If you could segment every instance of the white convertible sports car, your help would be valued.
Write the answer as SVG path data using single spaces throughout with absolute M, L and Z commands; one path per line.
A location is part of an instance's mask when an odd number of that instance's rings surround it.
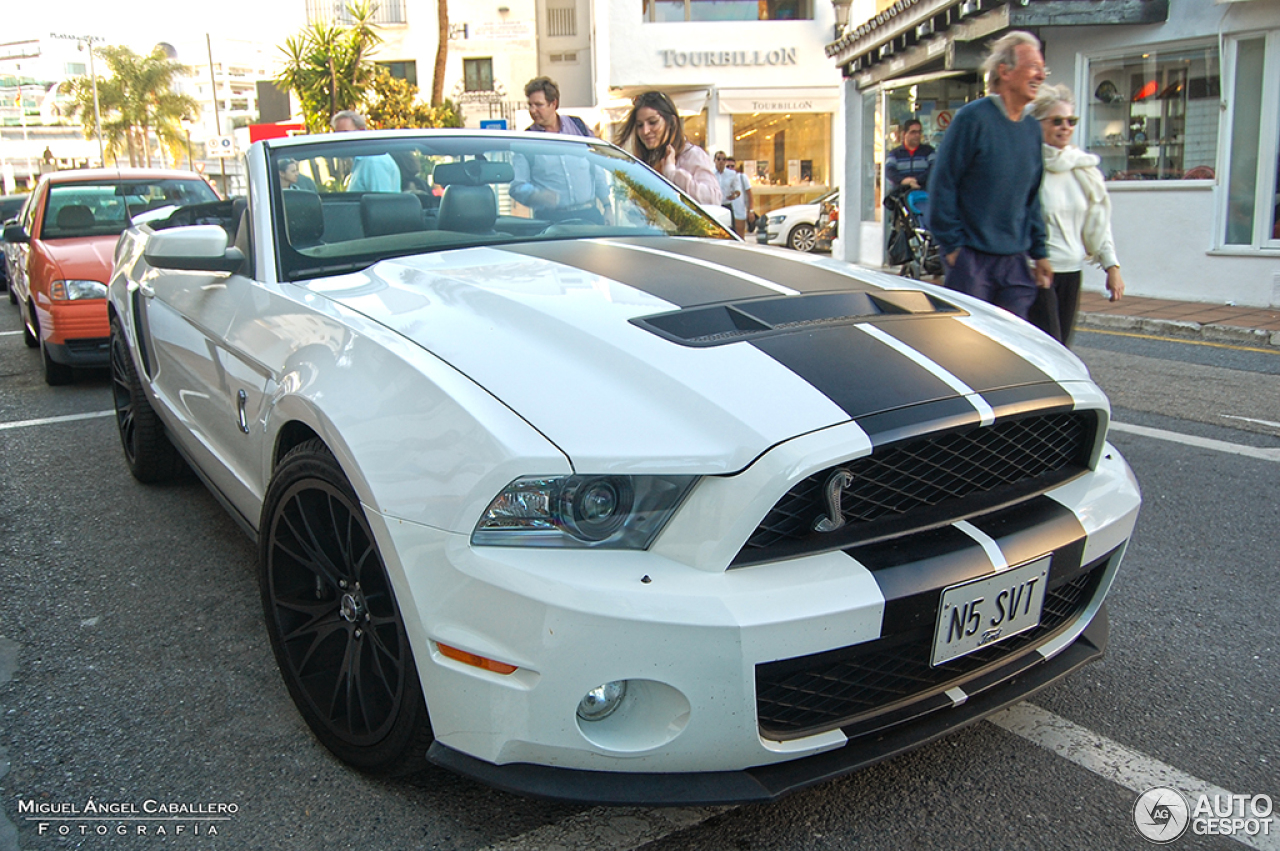
M 1133 474 L 1106 438 L 1109 404 L 1074 355 L 1010 314 L 944 290 L 817 257 L 741 243 L 655 173 L 605 142 L 540 134 L 420 131 L 337 134 L 256 143 L 247 153 L 248 197 L 170 210 L 128 230 L 119 243 L 109 299 L 114 396 L 126 462 L 141 482 L 162 480 L 189 464 L 256 542 L 267 630 L 290 694 L 317 737 L 339 757 L 367 772 L 398 773 L 433 763 L 522 794 L 607 803 L 687 804 L 769 799 L 905 751 L 1014 702 L 1102 654 L 1108 629 L 1104 604 L 1141 504 Z

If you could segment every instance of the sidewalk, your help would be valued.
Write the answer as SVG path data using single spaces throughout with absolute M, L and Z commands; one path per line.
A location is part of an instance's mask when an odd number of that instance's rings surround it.
M 1280 308 L 1251 308 L 1126 296 L 1118 302 L 1110 302 L 1104 293 L 1082 292 L 1077 327 L 1084 329 L 1120 331 L 1275 349 L 1280 352 Z

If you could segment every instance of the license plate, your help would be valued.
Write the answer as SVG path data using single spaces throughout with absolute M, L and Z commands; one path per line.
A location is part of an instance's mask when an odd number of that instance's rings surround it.
M 1051 557 L 1047 556 L 1033 562 L 993 575 L 946 588 L 942 593 L 933 646 L 931 665 L 936 666 L 1031 629 L 1039 624 L 1044 600 Z

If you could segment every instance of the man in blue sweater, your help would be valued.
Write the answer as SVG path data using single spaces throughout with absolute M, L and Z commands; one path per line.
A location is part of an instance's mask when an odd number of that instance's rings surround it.
M 930 198 L 928 224 L 943 256 L 946 287 L 981 298 L 1026 319 L 1039 287 L 1049 287 L 1053 271 L 1047 258 L 1046 231 L 1038 196 L 1043 171 L 1042 134 L 1036 120 L 1024 113 L 1046 76 L 1039 41 L 1029 33 L 1014 30 L 996 41 L 983 65 L 990 94 L 958 110 L 941 144 L 929 181 Z M 1036 264 L 1033 277 L 1028 257 Z

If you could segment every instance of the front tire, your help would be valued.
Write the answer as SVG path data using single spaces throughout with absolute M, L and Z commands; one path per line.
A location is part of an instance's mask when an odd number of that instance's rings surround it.
M 799 224 L 792 229 L 787 241 L 788 247 L 798 251 L 811 252 L 815 249 L 817 242 L 817 236 L 815 226 L 807 224 Z
M 432 734 L 414 659 L 394 593 L 359 499 L 329 449 L 318 439 L 297 446 L 282 459 L 267 491 L 259 531 L 259 582 L 271 644 L 289 693 L 316 737 L 340 759 L 372 775 L 397 775 L 423 769 Z
M 113 317 L 110 324 L 110 363 L 113 398 L 117 425 L 126 462 L 134 479 L 147 484 L 159 483 L 175 478 L 183 467 L 183 461 L 165 433 L 163 425 L 146 397 L 139 378 L 119 318 Z

